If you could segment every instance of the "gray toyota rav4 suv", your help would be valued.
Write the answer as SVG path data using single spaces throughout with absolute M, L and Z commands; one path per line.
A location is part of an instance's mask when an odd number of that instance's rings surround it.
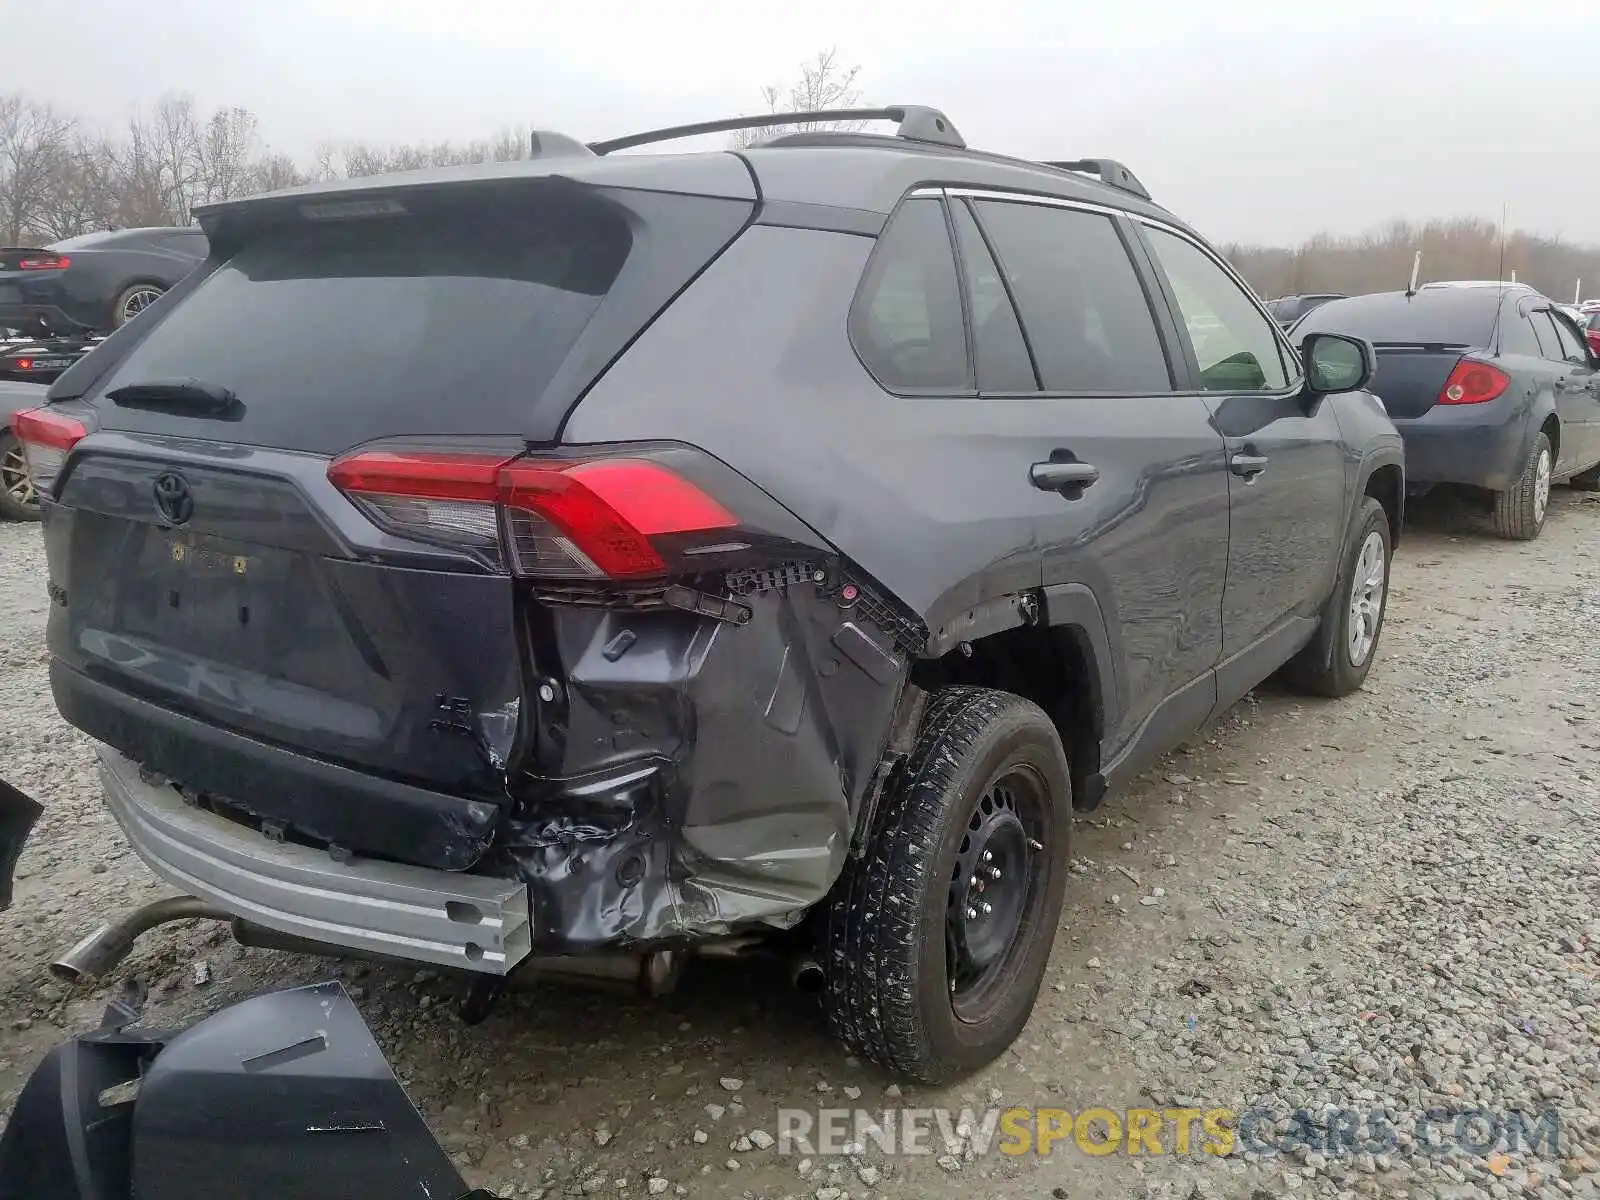
M 895 134 L 786 134 L 743 152 L 612 154 L 621 148 L 763 122 L 718 122 L 590 145 L 541 133 L 532 160 L 324 184 L 206 207 L 207 261 L 53 385 L 48 406 L 17 421 L 41 499 L 49 566 L 51 679 L 59 710 L 101 744 L 106 804 L 150 868 L 254 943 L 374 953 L 479 972 L 484 995 L 518 967 L 590 956 L 664 982 L 687 953 L 785 952 L 818 988 L 829 1025 L 853 1049 L 913 1078 L 946 1079 L 998 1056 L 1027 1021 L 1059 926 L 1074 817 L 1278 670 L 1309 692 L 1337 696 L 1359 687 L 1374 658 L 1405 491 L 1400 440 L 1365 385 L 1373 357 L 1365 342 L 1327 334 L 1294 347 L 1225 261 L 1112 160 L 1036 163 L 970 150 L 940 112 L 911 106 L 837 115 L 898 121 Z M 79 950 L 103 963 L 139 921 Z

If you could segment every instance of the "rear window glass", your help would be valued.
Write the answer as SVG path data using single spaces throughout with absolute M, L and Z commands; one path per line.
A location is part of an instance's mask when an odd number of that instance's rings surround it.
M 1333 300 L 1311 309 L 1295 328 L 1295 338 L 1314 332 L 1330 332 L 1362 337 L 1374 343 L 1437 343 L 1488 347 L 1500 298 L 1494 288 L 1479 289 L 1423 290 L 1409 298 L 1403 293 L 1387 293 Z
M 336 450 L 379 435 L 521 432 L 519 414 L 526 413 L 564 360 L 622 268 L 631 247 L 630 227 L 608 205 L 526 203 L 371 220 L 298 224 L 251 240 L 160 322 L 103 384 L 104 393 L 124 384 L 191 377 L 230 388 L 245 406 L 241 439 L 263 444 Z

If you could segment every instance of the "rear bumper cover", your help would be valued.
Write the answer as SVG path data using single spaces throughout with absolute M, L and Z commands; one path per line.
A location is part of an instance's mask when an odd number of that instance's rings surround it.
M 206 723 L 104 683 L 54 657 L 50 667 L 52 690 L 60 713 L 74 726 L 153 771 L 176 778 L 195 791 L 223 797 L 248 809 L 259 796 L 316 796 L 311 816 L 300 823 L 309 836 L 344 845 L 357 844 L 366 853 L 448 871 L 464 870 L 479 861 L 491 840 L 502 812 L 495 804 L 443 794 L 317 759 Z
M 1511 488 L 1521 472 L 1528 434 L 1526 416 L 1521 412 L 1509 412 L 1495 403 L 1478 412 L 1467 406 L 1436 406 L 1421 418 L 1393 420 L 1405 443 L 1407 485 L 1457 484 L 1474 486 L 1497 492 Z
M 157 875 L 179 888 L 264 927 L 328 944 L 495 975 L 504 975 L 531 952 L 531 927 L 527 889 L 522 881 L 365 860 L 340 863 L 322 850 L 271 840 L 239 824 L 187 804 L 175 787 L 146 781 L 137 764 L 109 747 L 99 748 L 106 804 L 135 850 Z

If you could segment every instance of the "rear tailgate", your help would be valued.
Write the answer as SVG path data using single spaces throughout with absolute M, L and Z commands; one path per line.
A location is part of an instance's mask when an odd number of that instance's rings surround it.
M 1391 418 L 1414 419 L 1425 415 L 1438 400 L 1453 369 L 1470 348 L 1464 345 L 1377 343 L 1375 347 L 1377 358 L 1377 370 L 1369 387 L 1383 400 Z
M 74 724 L 183 783 L 214 765 L 206 783 L 249 814 L 327 840 L 423 861 L 377 828 L 351 787 L 347 813 L 318 806 L 336 787 L 286 787 L 281 754 L 272 769 L 233 770 L 239 735 L 322 764 L 456 796 L 503 801 L 503 766 L 516 737 L 526 658 L 518 651 L 527 616 L 505 573 L 461 550 L 400 539 L 379 530 L 326 479 L 330 456 L 384 438 L 461 439 L 516 455 L 530 438 L 554 438 L 569 401 L 700 267 L 742 229 L 752 204 L 738 199 L 591 188 L 547 179 L 401 196 L 398 215 L 329 220 L 245 212 L 212 237 L 224 262 L 99 374 L 84 397 L 59 406 L 93 429 L 71 453 L 45 531 L 57 604 L 49 626 L 57 699 Z M 207 404 L 188 394 L 112 398 L 126 385 L 195 378 L 235 396 L 231 403 Z

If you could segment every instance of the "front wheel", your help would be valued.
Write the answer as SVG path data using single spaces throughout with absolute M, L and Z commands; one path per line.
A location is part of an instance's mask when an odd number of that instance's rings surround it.
M 1067 761 L 1055 726 L 1037 705 L 1007 692 L 952 686 L 933 696 L 909 759 L 884 794 L 862 857 L 849 861 L 828 905 L 822 940 L 825 1007 L 830 1027 L 853 1051 L 905 1076 L 936 1084 L 994 1061 L 1016 1039 L 1031 1014 L 1059 923 L 1068 865 L 1072 807 Z
M 29 521 L 40 520 L 38 496 L 33 486 L 20 443 L 13 433 L 0 430 L 0 518 Z
M 1318 634 L 1285 669 L 1285 679 L 1300 690 L 1329 697 L 1343 697 L 1361 688 L 1374 659 L 1386 609 L 1392 538 L 1387 515 L 1377 499 L 1365 496 L 1354 536 L 1346 551 L 1340 582 L 1323 615 Z

